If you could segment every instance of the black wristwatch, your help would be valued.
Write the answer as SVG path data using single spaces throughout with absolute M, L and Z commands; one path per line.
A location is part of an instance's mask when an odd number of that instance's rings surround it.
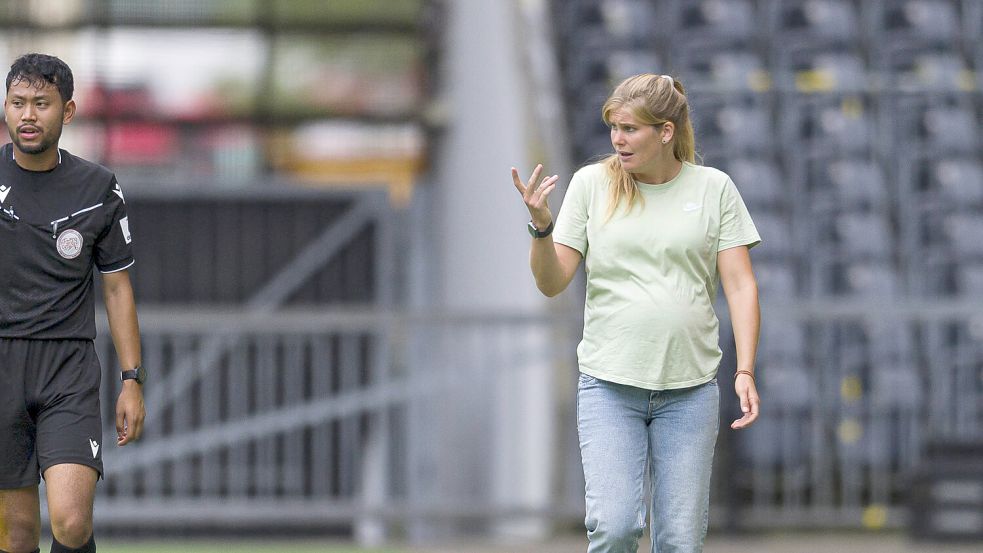
M 553 221 L 542 231 L 539 230 L 532 221 L 529 221 L 527 228 L 530 234 L 534 238 L 543 238 L 550 235 L 553 231 L 554 225 Z
M 121 381 L 131 380 L 135 380 L 138 384 L 143 385 L 147 378 L 147 370 L 141 365 L 139 365 L 131 370 L 126 370 L 121 372 Z

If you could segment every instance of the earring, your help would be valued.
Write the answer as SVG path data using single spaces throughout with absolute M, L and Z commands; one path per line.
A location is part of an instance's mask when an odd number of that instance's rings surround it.
M 663 139 L 662 142 L 663 144 L 667 144 L 668 143 L 668 139 Z

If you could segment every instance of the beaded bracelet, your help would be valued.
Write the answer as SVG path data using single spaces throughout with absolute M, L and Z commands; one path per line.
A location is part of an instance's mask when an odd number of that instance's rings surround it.
M 735 380 L 737 376 L 741 374 L 744 374 L 750 377 L 753 381 L 755 380 L 754 375 L 751 371 L 745 370 L 737 370 L 734 375 Z

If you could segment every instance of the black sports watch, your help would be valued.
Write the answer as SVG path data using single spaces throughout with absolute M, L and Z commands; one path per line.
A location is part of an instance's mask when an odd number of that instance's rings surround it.
M 138 384 L 143 385 L 147 378 L 147 370 L 141 365 L 139 365 L 131 370 L 126 370 L 121 372 L 121 381 L 131 380 L 135 380 Z
M 544 230 L 540 231 L 531 220 L 526 227 L 533 238 L 543 238 L 550 235 L 552 232 L 554 227 L 554 223 L 552 220 L 550 223 Z

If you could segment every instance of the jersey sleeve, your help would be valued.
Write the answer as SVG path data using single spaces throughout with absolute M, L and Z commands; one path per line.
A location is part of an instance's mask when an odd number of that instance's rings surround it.
M 563 200 L 561 207 L 558 214 L 553 233 L 553 239 L 555 243 L 559 243 L 575 249 L 585 257 L 588 249 L 587 230 L 587 225 L 589 213 L 589 186 L 583 169 L 574 174 Z
M 746 246 L 750 249 L 760 243 L 761 239 L 744 202 L 737 188 L 729 177 L 723 188 L 720 206 L 721 211 L 720 220 L 720 229 L 718 245 L 718 251 L 740 246 Z
M 94 261 L 97 268 L 104 273 L 116 272 L 130 267 L 134 262 L 131 245 L 132 241 L 123 193 L 115 176 L 113 176 L 110 189 L 103 201 L 103 209 L 106 216 L 106 224 L 102 232 L 95 241 Z

